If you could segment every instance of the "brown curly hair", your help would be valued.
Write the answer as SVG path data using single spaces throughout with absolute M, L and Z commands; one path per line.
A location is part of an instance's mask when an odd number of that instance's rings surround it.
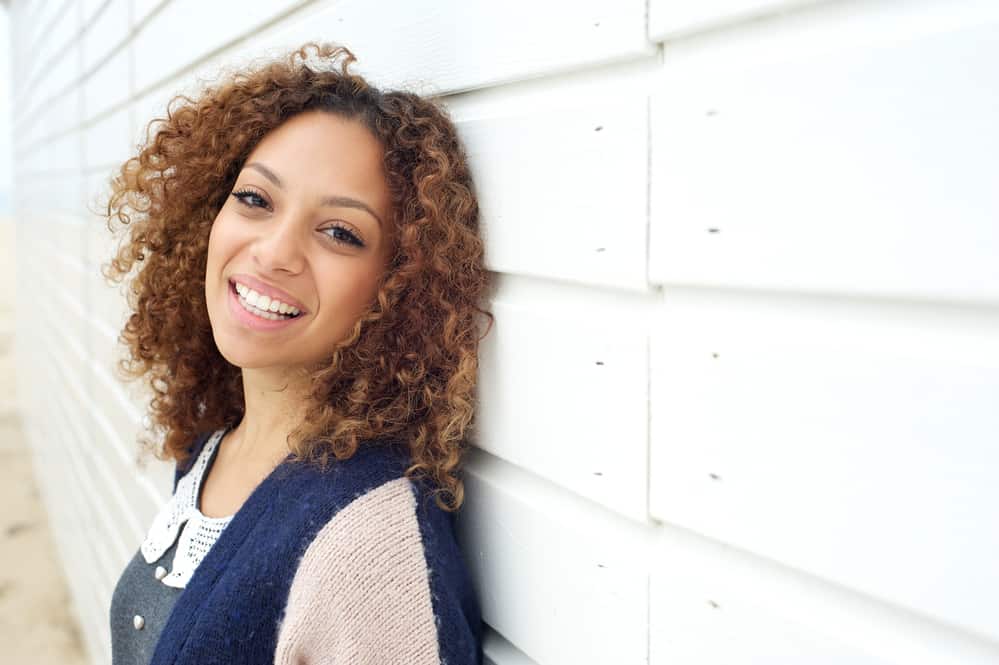
M 381 143 L 394 217 L 390 237 L 394 257 L 379 282 L 376 299 L 324 361 L 313 368 L 305 418 L 287 439 L 295 461 L 317 461 L 325 468 L 331 451 L 336 460 L 350 458 L 363 442 L 403 441 L 412 456 L 405 475 L 430 477 L 439 507 L 456 512 L 465 498 L 460 468 L 474 414 L 478 343 L 493 325 L 493 314 L 480 307 L 489 284 L 479 226 L 479 210 L 465 153 L 453 123 L 436 100 L 399 90 L 381 91 L 347 69 L 356 57 L 343 46 L 310 42 L 279 59 L 238 71 L 193 98 L 177 94 L 167 105 L 166 118 L 155 118 L 146 125 L 146 142 L 114 174 L 106 207 L 107 227 L 114 233 L 116 219 L 127 233 L 101 272 L 108 281 L 119 283 L 135 269 L 127 290 L 130 315 L 119 337 L 129 352 L 117 365 L 122 379 L 148 378 L 150 431 L 162 434 L 162 449 L 139 437 L 158 460 L 187 463 L 191 441 L 199 433 L 237 424 L 245 409 L 241 370 L 224 359 L 214 341 L 205 299 L 206 260 L 210 228 L 252 149 L 269 132 L 299 113 L 317 109 L 362 122 Z M 330 67 L 309 67 L 310 49 Z M 488 317 L 489 327 L 482 333 L 479 315 Z

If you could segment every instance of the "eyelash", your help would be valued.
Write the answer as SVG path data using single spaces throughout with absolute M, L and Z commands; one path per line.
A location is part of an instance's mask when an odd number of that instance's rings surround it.
M 232 196 L 238 200 L 241 204 L 250 208 L 262 207 L 266 207 L 266 201 L 258 194 L 251 190 L 241 190 L 232 193 Z M 330 230 L 341 231 L 348 237 L 345 239 L 338 238 L 333 235 L 327 234 L 333 241 L 342 244 L 352 245 L 359 248 L 364 247 L 364 243 L 359 240 L 356 236 L 345 227 L 341 226 L 335 226 L 322 229 L 324 232 Z M 257 205 L 249 203 L 245 200 L 250 197 L 254 197 L 264 203 L 264 205 Z

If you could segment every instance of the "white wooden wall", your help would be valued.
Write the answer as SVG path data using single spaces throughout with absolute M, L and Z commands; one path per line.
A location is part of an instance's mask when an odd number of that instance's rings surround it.
M 97 273 L 109 250 L 105 227 L 86 210 L 169 97 L 230 66 L 315 39 L 339 40 L 357 52 L 361 71 L 381 84 L 444 94 L 469 148 L 481 194 L 498 323 L 482 348 L 480 435 L 469 466 L 461 535 L 488 625 L 486 660 L 493 664 L 999 664 L 999 129 L 999 4 L 993 0 L 826 1 L 778 0 L 241 1 L 13 1 L 19 388 L 40 479 L 93 663 L 109 662 L 107 615 L 112 587 L 170 488 L 170 467 L 136 468 L 134 438 L 142 424 L 142 395 L 117 385 L 110 372 L 124 301 Z

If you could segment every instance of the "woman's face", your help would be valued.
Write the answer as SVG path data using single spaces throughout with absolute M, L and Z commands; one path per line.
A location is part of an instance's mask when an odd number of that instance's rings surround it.
M 323 359 L 345 337 L 376 294 L 376 284 L 389 263 L 390 196 L 382 164 L 383 150 L 371 132 L 357 121 L 318 111 L 309 111 L 295 116 L 265 136 L 249 155 L 231 193 L 213 223 L 209 240 L 205 286 L 207 307 L 217 347 L 229 362 L 242 368 L 291 368 Z

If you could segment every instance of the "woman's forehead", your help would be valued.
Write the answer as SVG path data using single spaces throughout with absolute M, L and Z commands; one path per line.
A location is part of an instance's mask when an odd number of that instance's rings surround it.
M 340 169 L 346 172 L 360 172 L 370 170 L 381 174 L 384 152 L 377 138 L 359 120 L 346 118 L 330 113 L 311 111 L 293 117 L 266 134 L 251 152 L 247 162 L 257 159 L 276 161 L 287 171 L 297 171 L 302 175 L 321 169 Z
M 328 203 L 360 202 L 371 208 L 377 218 L 387 219 L 390 196 L 384 170 L 382 146 L 368 129 L 358 121 L 323 112 L 308 112 L 292 118 L 266 135 L 250 154 L 243 168 L 242 175 L 256 177 L 285 195 L 317 196 L 317 204 Z

